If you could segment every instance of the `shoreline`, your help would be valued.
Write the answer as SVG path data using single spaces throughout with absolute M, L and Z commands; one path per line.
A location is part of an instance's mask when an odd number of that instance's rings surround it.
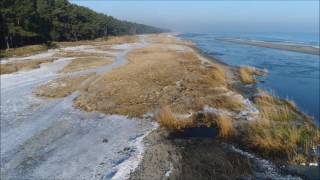
M 159 34 L 161 35 L 148 35 L 139 41 L 148 44 L 144 47 L 139 48 L 118 58 L 127 58 L 128 62 L 122 66 L 111 70 L 107 73 L 98 73 L 91 81 L 90 86 L 87 79 L 80 79 L 72 85 L 67 81 L 44 84 L 53 92 L 67 90 L 67 98 L 69 93 L 77 92 L 77 97 L 69 103 L 76 109 L 88 112 L 94 111 L 108 115 L 112 114 L 121 116 L 136 118 L 148 116 L 151 122 L 156 121 L 161 125 L 142 140 L 146 150 L 136 170 L 131 173 L 130 179 L 177 179 L 181 178 L 188 179 L 218 177 L 251 178 L 264 176 L 268 177 L 269 169 L 259 170 L 259 163 L 255 162 L 255 156 L 250 154 L 260 154 L 254 150 L 249 148 L 241 141 L 244 131 L 240 125 L 248 124 L 255 115 L 251 108 L 257 109 L 251 104 L 257 91 L 255 84 L 247 85 L 241 82 L 240 78 L 239 67 L 229 65 L 203 52 L 192 43 L 171 35 Z M 184 127 L 184 129 L 200 128 L 199 131 L 190 131 L 193 138 L 187 137 L 174 135 L 159 122 L 157 117 L 162 108 L 163 104 L 176 108 L 173 116 L 192 118 L 203 113 L 210 113 L 214 118 L 214 113 L 228 113 L 232 119 L 235 133 L 230 139 L 222 137 L 217 134 L 209 138 L 206 133 L 201 133 L 205 128 L 209 129 L 209 133 L 217 132 L 218 128 L 209 117 L 210 124 L 203 127 L 201 119 L 194 119 L 192 127 Z M 105 51 L 111 48 L 101 41 L 100 44 L 94 44 L 96 49 Z M 239 147 L 248 151 L 242 155 L 228 145 Z M 108 136 L 103 137 L 103 143 L 111 143 L 107 146 L 115 145 Z M 131 163 L 123 159 L 116 167 L 126 166 Z M 129 52 L 126 45 L 117 45 L 125 52 Z M 117 170 L 106 176 L 111 179 Z M 85 55 L 72 53 L 68 55 L 81 56 Z M 83 61 L 73 60 L 85 66 Z M 128 92 L 125 87 L 131 87 Z M 275 169 L 276 174 L 281 170 Z M 131 154 L 137 151 L 132 149 Z M 198 128 L 197 122 L 201 123 Z M 269 155 L 267 159 L 272 159 Z
M 234 43 L 243 44 L 249 45 L 262 47 L 274 49 L 285 50 L 295 52 L 304 53 L 309 54 L 316 55 L 320 56 L 320 49 L 310 46 L 305 46 L 293 44 L 292 45 L 284 44 L 277 43 L 273 42 L 257 41 L 248 39 L 228 38 L 216 38 L 217 40 L 222 41 Z
M 223 147 L 216 147 L 217 146 L 221 146 L 225 141 L 218 142 L 222 139 L 209 140 L 206 138 L 170 139 L 170 136 L 166 130 L 159 127 L 160 128 L 148 135 L 144 141 L 147 145 L 145 155 L 143 161 L 139 166 L 136 171 L 131 174 L 131 179 L 153 179 L 155 174 L 160 178 L 165 176 L 169 171 L 172 179 L 184 177 L 192 179 L 201 177 L 200 173 L 205 173 L 210 163 L 205 161 L 209 159 L 213 160 L 216 157 L 215 152 L 206 151 L 205 149 L 200 150 L 205 152 L 205 156 L 197 157 L 191 153 L 187 156 L 191 156 L 190 159 L 195 159 L 194 161 L 188 162 L 183 162 L 183 157 L 181 160 L 181 153 L 188 153 L 193 151 L 191 149 L 198 149 L 205 148 L 200 144 L 204 143 L 207 146 L 213 146 L 223 151 L 230 151 L 230 149 Z M 278 166 L 283 166 L 286 162 L 273 161 L 271 157 L 265 159 L 261 159 L 258 154 L 257 156 L 252 155 L 257 153 L 235 141 L 226 141 L 230 145 L 240 146 L 242 150 L 235 151 L 231 154 L 239 155 L 239 151 L 241 151 L 242 155 L 251 157 L 250 166 L 259 167 L 259 166 L 268 167 L 266 171 L 261 173 L 267 173 L 266 175 L 259 178 L 268 178 L 275 179 L 280 178 L 299 179 L 299 177 L 292 176 L 289 174 L 298 174 L 307 178 L 313 177 L 309 173 L 318 176 L 320 175 L 316 173 L 317 168 L 311 168 L 307 171 L 296 173 L 300 170 L 295 170 L 290 166 L 286 166 L 286 168 L 281 168 Z M 201 56 L 213 63 L 217 63 L 226 68 L 233 74 L 234 82 L 228 82 L 232 89 L 238 92 L 245 97 L 252 99 L 254 94 L 258 93 L 258 90 L 255 84 L 248 86 L 239 81 L 238 72 L 240 67 L 229 65 L 216 58 L 209 55 L 204 52 L 196 46 L 191 47 Z M 198 173 L 194 172 L 190 165 L 190 169 L 186 170 L 182 167 L 184 163 L 197 164 Z M 259 169 L 250 169 L 252 177 L 257 177 L 253 174 L 259 173 Z M 166 162 L 171 162 L 169 163 L 159 163 L 157 159 L 162 159 Z M 180 149 L 181 146 L 192 146 L 189 150 L 185 148 Z M 184 173 L 190 171 L 189 175 L 185 177 Z M 169 154 L 160 153 L 159 151 L 169 152 Z M 258 164 L 266 161 L 267 165 Z M 198 164 L 197 161 L 203 161 L 203 164 Z M 305 115 L 304 113 L 297 110 L 300 114 Z M 164 169 L 165 171 L 160 171 L 157 169 Z M 237 173 L 231 174 L 230 176 L 236 175 Z M 272 171 L 267 172 L 271 167 Z M 157 172 L 151 175 L 150 172 Z M 225 158 L 222 154 L 220 158 Z M 262 162 L 256 162 L 257 159 Z M 267 176 L 270 172 L 271 176 Z

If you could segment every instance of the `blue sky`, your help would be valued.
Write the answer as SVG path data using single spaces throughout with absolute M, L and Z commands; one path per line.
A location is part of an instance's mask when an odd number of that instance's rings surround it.
M 202 33 L 211 32 L 319 32 L 319 1 L 277 1 L 273 0 L 265 1 L 236 1 L 190 1 L 192 0 L 185 1 L 181 0 L 175 1 L 161 0 L 163 1 L 144 0 L 136 1 L 132 0 L 128 1 L 122 0 L 70 0 L 70 2 L 80 5 L 88 7 L 98 12 L 101 12 L 115 17 L 119 19 L 137 22 L 170 29 L 177 32 L 198 32 Z

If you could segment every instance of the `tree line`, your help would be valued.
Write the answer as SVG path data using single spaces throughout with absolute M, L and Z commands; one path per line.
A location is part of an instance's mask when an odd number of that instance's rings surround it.
M 3 49 L 21 46 L 31 44 L 36 44 L 54 41 L 70 41 L 88 39 L 93 39 L 99 37 L 113 35 L 140 34 L 143 33 L 157 33 L 166 31 L 167 30 L 141 24 L 118 20 L 110 16 L 100 13 L 98 13 L 88 8 L 72 4 L 65 0 L 1 0 L 0 5 L 0 48 Z

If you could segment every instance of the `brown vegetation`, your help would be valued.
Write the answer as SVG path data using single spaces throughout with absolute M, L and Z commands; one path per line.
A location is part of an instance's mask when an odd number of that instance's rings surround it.
M 88 57 L 77 58 L 75 59 L 61 70 L 61 72 L 66 73 L 71 72 L 84 70 L 94 68 L 112 63 L 112 58 L 110 57 L 104 57 L 90 56 L 86 56 Z
M 173 131 L 180 130 L 184 130 L 182 129 L 193 127 L 194 125 L 191 119 L 177 119 L 168 106 L 164 106 L 157 115 L 156 117 L 156 121 L 160 124 L 160 126 L 170 130 Z
M 216 123 L 219 130 L 219 136 L 225 138 L 229 137 L 235 134 L 235 130 L 233 126 L 233 121 L 230 116 L 221 113 L 216 115 Z
M 245 66 L 241 66 L 239 69 L 240 78 L 243 83 L 247 84 L 251 84 L 256 83 L 255 75 L 256 76 L 261 76 L 266 74 L 267 73 L 261 70 L 259 70 L 253 67 Z
M 28 45 L 26 46 L 25 46 L 17 48 L 12 48 L 4 50 L 0 50 L 1 57 L 5 57 L 20 56 L 24 56 L 32 54 L 41 52 L 46 50 L 49 48 L 45 45 Z
M 106 39 L 102 39 L 107 42 L 105 43 L 111 45 L 118 44 L 130 43 L 134 43 L 138 42 L 139 39 L 138 36 L 130 35 L 126 35 L 122 36 L 117 36 L 109 37 Z
M 0 64 L 0 74 L 8 74 L 16 72 L 21 70 L 30 69 L 35 69 L 40 67 L 40 64 L 52 62 L 55 59 L 47 59 L 45 60 L 31 60 L 19 61 L 2 64 Z
M 310 153 L 315 146 L 320 143 L 319 131 L 310 120 L 309 118 L 300 114 L 292 101 L 282 100 L 276 97 L 266 93 L 259 93 L 261 94 L 255 97 L 254 101 L 260 112 L 260 119 L 257 120 L 249 125 L 247 136 L 247 141 L 251 147 L 256 148 L 266 153 L 278 153 L 286 155 L 290 162 L 295 163 L 301 162 L 304 158 L 305 161 L 312 159 L 312 153 Z
M 59 46 L 64 47 L 71 46 L 88 45 L 100 45 L 98 46 L 107 45 L 111 45 L 127 43 L 133 43 L 138 42 L 138 36 L 133 36 L 126 35 L 122 36 L 115 36 L 103 38 L 98 38 L 94 40 L 88 40 L 72 41 L 62 42 L 58 42 Z
M 113 113 L 134 116 L 140 116 L 157 108 L 164 105 L 170 105 L 175 112 L 177 107 L 184 113 L 199 109 L 206 105 L 215 107 L 239 109 L 242 102 L 235 103 L 235 99 L 224 96 L 220 97 L 218 88 L 226 86 L 223 69 L 218 64 L 214 64 L 210 67 L 203 66 L 199 58 L 192 50 L 182 51 L 178 50 L 186 47 L 181 45 L 169 46 L 173 44 L 166 45 L 162 44 L 152 44 L 145 48 L 135 50 L 128 55 L 130 63 L 120 68 L 111 71 L 105 74 L 94 84 L 90 85 L 85 92 L 75 100 L 75 105 L 89 111 L 95 110 L 107 113 Z

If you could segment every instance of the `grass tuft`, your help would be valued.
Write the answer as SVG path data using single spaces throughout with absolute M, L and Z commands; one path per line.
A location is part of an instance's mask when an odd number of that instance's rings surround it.
M 38 53 L 44 51 L 48 49 L 48 46 L 44 45 L 29 45 L 25 46 L 17 48 L 12 48 L 4 50 L 0 50 L 0 57 L 6 57 L 19 56 L 23 56 L 35 53 Z
M 266 71 L 257 69 L 253 67 L 247 66 L 241 66 L 239 69 L 239 73 L 241 81 L 246 84 L 252 84 L 257 82 L 255 78 L 255 76 L 261 76 L 266 75 L 267 72 Z
M 213 73 L 212 78 L 217 81 L 220 82 L 224 83 L 226 80 L 225 73 L 224 71 L 220 66 L 216 65 L 214 66 L 212 66 L 212 71 Z
M 172 131 L 182 130 L 183 129 L 188 128 L 193 126 L 193 121 L 190 119 L 181 119 L 181 120 L 176 118 L 169 107 L 170 106 L 164 106 L 157 115 L 156 117 L 156 121 L 160 124 L 160 126 Z
M 233 126 L 233 121 L 230 116 L 229 116 L 225 114 L 217 114 L 216 116 L 216 120 L 217 126 L 219 130 L 219 136 L 225 138 L 229 137 L 235 134 L 235 130 Z

